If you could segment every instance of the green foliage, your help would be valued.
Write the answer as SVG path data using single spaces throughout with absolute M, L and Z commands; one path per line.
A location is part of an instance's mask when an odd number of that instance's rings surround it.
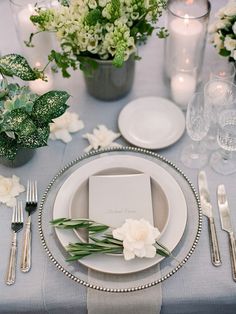
M 15 54 L 9 54 L 2 57 L 0 57 L 0 73 L 6 76 L 16 76 L 20 78 L 25 81 L 29 81 L 34 80 L 40 77 L 41 77 L 41 72 L 37 70 L 33 70 L 29 65 L 25 58 L 19 55 Z
M 74 70 L 77 69 L 77 63 L 74 57 L 71 57 L 69 54 L 65 53 L 56 52 L 55 50 L 52 50 L 48 58 L 50 62 L 54 61 L 59 68 L 61 69 L 63 77 L 65 77 L 67 78 L 71 76 L 67 70 L 71 66 Z M 66 43 L 64 43 L 64 46 L 66 46 Z
M 6 93 L 5 93 L 4 97 L 0 98 L 0 108 L 10 111 L 14 109 L 20 108 L 24 107 L 27 112 L 30 112 L 32 109 L 34 100 L 38 97 L 37 95 L 33 94 L 27 86 L 20 87 L 18 84 L 9 84 L 7 87 Z
M 119 42 L 119 44 L 117 48 L 115 56 L 112 63 L 113 63 L 114 66 L 118 67 L 122 67 L 124 60 L 125 53 L 126 47 L 126 43 L 122 42 Z
M 220 55 L 225 57 L 229 57 L 231 53 L 231 52 L 226 49 L 227 48 L 222 48 L 219 52 Z
M 0 100 L 0 156 L 3 156 L 11 160 L 14 159 L 19 148 L 36 148 L 47 145 L 47 141 L 50 133 L 49 123 L 54 119 L 64 113 L 67 108 L 66 102 L 70 96 L 66 92 L 60 91 L 51 91 L 39 97 L 31 92 L 28 87 L 21 87 L 17 84 L 8 84 L 8 93 Z
M 91 11 L 90 11 L 86 17 L 85 21 L 89 26 L 93 26 L 100 22 L 100 23 L 104 20 L 103 18 L 101 9 L 97 8 L 96 8 Z
M 109 12 L 111 16 L 111 19 L 110 20 L 114 22 L 114 21 L 120 17 L 120 0 L 111 0 L 111 3 L 110 12 Z

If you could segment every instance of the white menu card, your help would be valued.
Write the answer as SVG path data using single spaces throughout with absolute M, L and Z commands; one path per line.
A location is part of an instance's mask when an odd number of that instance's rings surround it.
M 89 179 L 89 218 L 97 222 L 105 224 L 115 228 L 121 226 L 127 218 L 134 219 L 139 219 L 143 218 L 153 224 L 153 214 L 151 190 L 150 177 L 147 175 L 142 173 L 140 174 L 118 175 L 103 175 L 91 176 Z

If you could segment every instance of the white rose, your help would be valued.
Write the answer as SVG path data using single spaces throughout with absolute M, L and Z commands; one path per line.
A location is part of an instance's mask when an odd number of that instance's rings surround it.
M 209 33 L 215 33 L 217 30 L 216 23 L 211 23 L 213 24 L 209 25 L 208 30 Z
M 235 50 L 231 52 L 231 56 L 236 62 L 236 50 Z
M 230 22 L 226 19 L 222 20 L 220 20 L 216 22 L 215 27 L 216 25 L 216 29 L 224 29 L 225 27 L 230 25 Z
M 232 27 L 232 31 L 233 29 L 234 34 L 236 34 L 236 23 L 235 21 Z
M 225 47 L 228 51 L 232 51 L 236 49 L 236 39 L 232 39 L 231 37 L 227 36 L 226 36 L 224 41 L 224 45 Z
M 119 228 L 115 229 L 112 233 L 114 238 L 123 241 L 123 245 L 124 249 L 123 252 L 125 260 L 129 260 L 134 258 L 136 256 L 141 258 L 145 257 L 149 258 L 153 258 L 156 254 L 156 249 L 154 245 L 160 233 L 157 228 L 153 227 L 149 222 L 143 219 L 137 220 L 130 219 L 126 219 L 125 223 Z
M 66 143 L 70 142 L 72 139 L 70 133 L 74 133 L 80 130 L 84 127 L 84 124 L 82 120 L 79 120 L 79 118 L 78 114 L 67 111 L 64 114 L 57 118 L 52 121 L 54 122 L 50 124 L 50 134 L 49 138 L 53 140 L 55 140 L 59 139 Z
M 92 149 L 97 149 L 111 147 L 120 146 L 119 144 L 112 142 L 119 137 L 120 137 L 120 133 L 115 133 L 107 128 L 107 127 L 103 125 L 99 125 L 98 127 L 93 130 L 93 134 L 87 133 L 83 135 L 83 138 L 86 138 L 89 142 L 90 145 L 86 148 L 85 149 L 86 152 L 88 152 Z
M 224 11 L 224 15 L 229 16 L 235 16 L 236 14 L 236 2 L 234 1 L 231 2 L 230 1 L 226 7 L 225 7 Z
M 12 178 L 8 178 L 3 176 L 0 176 L 0 202 L 4 203 L 8 206 L 10 207 L 14 207 L 16 204 L 16 199 L 15 197 L 25 190 L 24 186 L 19 183 L 20 179 L 17 176 L 13 175 Z

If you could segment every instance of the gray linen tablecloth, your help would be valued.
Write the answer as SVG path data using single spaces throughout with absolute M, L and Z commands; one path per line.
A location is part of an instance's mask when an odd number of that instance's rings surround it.
M 78 112 L 85 123 L 85 129 L 73 136 L 73 141 L 66 145 L 60 142 L 50 142 L 48 147 L 38 149 L 37 153 L 32 161 L 23 167 L 12 169 L 0 166 L 0 175 L 10 176 L 14 173 L 20 177 L 25 186 L 28 178 L 37 178 L 39 186 L 39 196 L 41 197 L 48 183 L 61 167 L 82 153 L 87 144 L 86 140 L 82 139 L 82 134 L 89 132 L 99 124 L 103 124 L 117 132 L 117 118 L 120 111 L 130 100 L 144 96 L 154 96 L 169 97 L 168 88 L 163 78 L 163 42 L 153 37 L 146 46 L 140 46 L 139 51 L 142 60 L 137 63 L 134 87 L 131 93 L 119 101 L 107 103 L 98 101 L 90 97 L 86 92 L 81 72 L 72 73 L 71 79 L 63 80 L 58 77 L 54 88 L 66 89 L 73 96 L 70 100 L 71 110 Z M 232 211 L 233 224 L 236 231 L 236 175 L 224 177 L 213 172 L 210 168 L 206 167 L 213 204 L 223 264 L 220 268 L 213 267 L 210 261 L 210 257 L 206 219 L 203 220 L 203 229 L 199 244 L 195 252 L 186 265 L 173 276 L 162 284 L 162 314 L 206 313 L 205 314 L 236 313 L 236 283 L 232 281 L 227 234 L 221 231 L 219 217 L 216 205 L 216 188 L 219 183 L 224 183 L 228 192 Z M 33 217 L 33 267 L 29 274 L 23 274 L 17 271 L 17 283 L 11 287 L 5 286 L 4 279 L 8 259 L 10 236 L 9 226 L 11 218 L 11 210 L 2 204 L 0 210 L 0 249 L 1 253 L 0 262 L 0 313 L 76 313 L 87 313 L 86 294 L 86 288 L 65 277 L 63 273 L 59 272 L 46 255 L 42 247 L 37 230 L 37 213 Z M 17 39 L 9 6 L 9 0 L 0 0 L 0 50 L 2 54 L 14 52 L 21 52 Z M 185 172 L 196 186 L 197 171 L 186 168 L 180 161 L 180 153 L 189 140 L 186 134 L 176 144 L 158 152 L 174 162 Z M 214 49 L 207 43 L 206 62 L 216 57 Z M 216 0 L 212 2 L 213 10 L 212 16 L 216 9 L 225 4 L 225 0 Z M 122 144 L 127 144 L 122 138 L 117 141 Z M 19 235 L 19 241 L 22 241 L 22 231 Z M 109 294 L 104 294 L 104 298 L 109 298 Z

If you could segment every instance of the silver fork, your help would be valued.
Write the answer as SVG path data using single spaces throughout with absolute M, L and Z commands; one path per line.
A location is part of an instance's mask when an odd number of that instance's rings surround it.
M 22 201 L 19 201 L 14 208 L 13 211 L 11 226 L 12 232 L 13 230 L 12 236 L 12 240 L 10 253 L 8 265 L 6 280 L 6 285 L 11 285 L 15 283 L 16 265 L 17 242 L 17 234 L 23 227 L 23 210 Z
M 23 246 L 23 250 L 21 260 L 21 271 L 23 272 L 27 272 L 30 270 L 31 266 L 31 214 L 36 210 L 38 201 L 37 192 L 37 181 L 32 181 L 28 180 L 27 184 L 26 203 L 25 209 L 28 213 L 28 215 L 24 236 Z

